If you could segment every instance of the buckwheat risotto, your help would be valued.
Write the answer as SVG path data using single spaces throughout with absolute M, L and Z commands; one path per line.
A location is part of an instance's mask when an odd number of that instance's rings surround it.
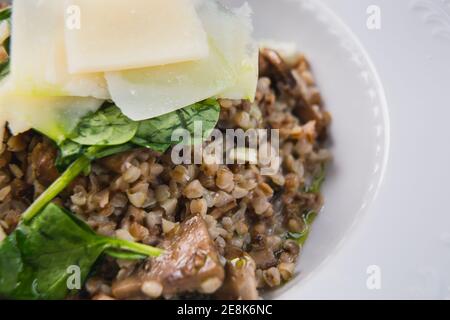
M 198 48 L 184 51 L 181 59 L 201 61 L 147 68 L 147 75 L 157 68 L 155 78 L 134 87 L 125 81 L 131 77 L 142 79 L 137 71 L 105 71 L 110 97 L 63 93 L 77 102 L 55 93 L 51 98 L 26 91 L 24 87 L 1 93 L 0 107 L 7 111 L 20 106 L 21 114 L 7 114 L 0 157 L 0 297 L 11 299 L 163 299 L 186 298 L 225 299 L 259 299 L 265 291 L 283 285 L 295 275 L 295 266 L 314 219 L 321 209 L 323 200 L 320 190 L 331 155 L 325 147 L 331 116 L 325 110 L 308 61 L 301 53 L 286 60 L 275 50 L 262 48 L 253 55 L 242 50 L 242 56 L 229 57 L 229 62 L 212 70 L 210 66 L 222 63 L 214 55 L 218 47 L 228 60 L 229 49 L 248 45 L 251 38 L 245 34 L 241 39 L 216 39 L 217 46 L 210 44 L 208 59 L 203 43 L 203 36 L 196 37 Z M 246 131 L 254 129 L 278 130 L 280 163 L 272 174 L 262 174 L 263 166 L 248 159 L 230 164 L 203 162 L 196 164 L 173 164 L 173 144 L 169 139 L 173 131 L 182 127 L 192 134 L 194 121 L 201 121 L 206 138 L 215 128 L 224 134 L 231 129 Z M 179 72 L 192 80 L 173 86 L 164 87 L 162 95 L 168 93 L 173 107 L 165 112 L 144 110 L 128 113 L 139 105 L 138 100 L 153 92 L 154 100 L 168 101 L 165 96 L 155 97 L 155 80 L 165 77 L 166 67 L 171 74 Z M 195 32 L 215 36 L 210 17 L 216 20 L 224 13 L 215 5 L 198 5 L 178 19 Z M 77 123 L 59 127 L 37 119 L 24 124 L 20 121 L 51 101 L 64 109 L 90 105 L 79 112 L 71 113 L 71 120 L 77 119 Z M 27 16 L 27 10 L 40 10 L 52 17 L 56 4 L 48 0 L 49 8 L 32 6 L 39 1 L 14 0 L 11 45 L 21 51 L 14 37 L 23 37 L 23 27 L 18 19 Z M 15 51 L 9 56 L 9 34 L 3 48 L 2 76 L 8 87 L 20 86 L 19 66 L 14 66 Z M 249 15 L 242 8 L 229 11 L 216 28 L 250 28 Z M 66 35 L 67 48 L 85 44 L 84 34 Z M 213 88 L 197 78 L 206 73 L 211 82 L 216 76 L 225 87 Z M 207 95 L 184 100 L 192 83 Z M 80 271 L 82 290 L 70 286 L 71 276 Z M 185 12 L 187 1 L 167 1 L 171 8 Z M 243 60 L 255 67 L 245 70 L 233 69 L 233 63 L 240 66 Z M 0 12 L 0 18 L 9 24 L 11 7 Z M 129 3 L 144 11 L 148 2 L 133 0 Z M 80 73 L 76 83 L 98 81 Z M 46 118 L 67 122 L 59 113 L 54 119 L 47 109 Z M 249 98 L 246 93 L 253 80 L 256 91 Z M 200 143 L 205 150 L 213 141 L 204 138 Z M 133 101 L 123 91 L 136 90 Z M 248 155 L 259 150 L 246 147 L 244 153 Z M 31 73 L 42 84 L 38 69 Z M 111 56 L 111 66 L 122 61 Z M 181 98 L 174 97 L 175 88 L 180 92 Z M 119 84 L 127 88 L 118 94 Z M 74 65 L 82 67 L 79 59 Z M 237 150 L 232 156 L 239 158 Z

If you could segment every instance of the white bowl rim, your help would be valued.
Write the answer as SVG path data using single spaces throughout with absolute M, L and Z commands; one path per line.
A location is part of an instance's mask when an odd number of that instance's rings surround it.
M 381 118 L 380 123 L 382 123 L 384 135 L 383 148 L 383 155 L 380 164 L 380 169 L 375 179 L 375 187 L 367 192 L 365 196 L 364 206 L 359 209 L 353 222 L 347 230 L 347 234 L 341 239 L 327 255 L 327 256 L 310 274 L 303 278 L 295 277 L 282 287 L 272 292 L 267 293 L 266 296 L 273 299 L 290 299 L 290 297 L 295 297 L 294 290 L 310 281 L 314 279 L 316 275 L 336 257 L 342 247 L 351 236 L 353 232 L 367 217 L 371 207 L 377 198 L 380 190 L 383 184 L 390 157 L 390 149 L 391 145 L 390 136 L 390 120 L 388 103 L 381 79 L 373 61 L 359 39 L 354 33 L 335 12 L 320 0 L 286 0 L 290 2 L 305 2 L 314 7 L 333 21 L 333 25 L 339 28 L 341 32 L 346 38 L 352 42 L 354 49 L 358 51 L 364 60 L 365 67 L 371 75 L 373 80 L 372 84 L 377 93 L 379 102 L 379 108 L 381 112 Z

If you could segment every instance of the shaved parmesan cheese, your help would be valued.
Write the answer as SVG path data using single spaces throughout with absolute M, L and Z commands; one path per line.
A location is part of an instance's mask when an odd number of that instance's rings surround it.
M 62 142 L 75 128 L 81 119 L 83 117 L 90 112 L 94 112 L 102 105 L 103 101 L 94 98 L 78 97 L 47 97 L 25 96 L 15 95 L 13 84 L 8 78 L 0 90 L 0 118 L 3 122 L 7 122 L 11 131 L 14 135 L 24 132 L 32 128 L 44 134 L 56 142 Z
M 196 8 L 208 35 L 210 46 L 210 55 L 207 59 L 164 66 L 116 72 L 107 72 L 105 75 L 112 98 L 121 109 L 124 114 L 134 120 L 142 120 L 158 116 L 184 107 L 210 97 L 216 96 L 239 99 L 254 99 L 258 74 L 258 47 L 252 42 L 251 35 L 252 29 L 247 6 L 240 11 L 233 12 L 223 7 L 215 1 L 196 1 Z
M 68 70 L 64 38 L 65 21 L 64 17 L 65 8 L 62 0 L 14 0 L 12 18 L 11 74 L 14 85 L 15 94 L 27 94 L 39 96 L 77 96 L 86 97 L 90 96 L 102 99 L 110 98 L 103 74 L 69 75 Z
M 73 73 L 111 71 L 149 67 L 201 59 L 208 57 L 208 44 L 206 35 L 198 18 L 193 5 L 189 0 L 89 0 L 67 0 L 66 5 L 76 6 L 81 14 L 80 28 L 66 29 L 66 40 L 68 51 L 69 70 Z
M 221 49 L 238 76 L 237 81 L 232 87 L 227 89 L 219 95 L 220 98 L 237 99 L 244 99 L 253 101 L 255 97 L 259 70 L 259 49 L 257 43 L 252 39 L 253 28 L 251 18 L 252 11 L 247 3 L 237 9 L 231 10 L 226 8 L 216 1 L 206 0 L 197 1 L 197 10 L 206 30 L 215 34 L 226 31 L 222 36 L 222 41 L 220 41 Z
M 105 73 L 112 99 L 127 117 L 137 121 L 156 117 L 176 110 L 216 95 L 235 83 L 236 77 L 232 69 L 216 47 L 211 44 L 209 57 L 202 60 L 149 68 L 118 72 Z

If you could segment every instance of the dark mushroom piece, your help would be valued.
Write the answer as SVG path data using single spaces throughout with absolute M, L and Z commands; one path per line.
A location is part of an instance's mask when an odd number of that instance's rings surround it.
M 201 216 L 197 215 L 188 219 L 179 226 L 168 239 L 169 243 L 165 253 L 154 260 L 148 273 L 144 276 L 144 280 L 158 281 L 163 287 L 163 296 L 170 297 L 182 293 L 195 292 L 207 294 L 211 294 L 221 287 L 224 279 L 224 269 L 219 260 L 219 255 L 208 231 L 207 225 Z

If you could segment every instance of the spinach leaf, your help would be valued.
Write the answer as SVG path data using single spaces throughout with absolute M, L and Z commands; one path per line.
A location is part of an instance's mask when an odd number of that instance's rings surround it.
M 303 218 L 304 223 L 304 227 L 303 231 L 298 233 L 288 232 L 287 234 L 287 238 L 295 240 L 300 246 L 303 246 L 307 239 L 309 235 L 312 223 L 313 223 L 317 216 L 317 213 L 314 211 L 310 211 L 304 215 Z
M 55 161 L 55 165 L 60 172 L 64 170 L 80 156 L 85 150 L 83 146 L 77 143 L 70 140 L 66 140 L 59 145 L 59 150 L 58 155 Z
M 10 65 L 9 58 L 5 61 L 0 63 L 0 80 L 1 80 L 7 76 L 9 74 L 10 70 Z
M 116 106 L 111 105 L 83 118 L 71 138 L 59 145 L 59 153 L 56 163 L 58 170 L 62 171 L 85 152 L 90 145 L 107 146 L 93 158 L 98 159 L 140 147 L 148 148 L 158 152 L 163 153 L 174 144 L 180 141 L 172 141 L 172 133 L 177 129 L 186 129 L 193 138 L 195 129 L 194 122 L 201 123 L 203 137 L 209 136 L 217 123 L 220 113 L 220 106 L 216 100 L 209 99 L 165 115 L 156 118 L 138 122 L 134 122 L 125 117 Z M 129 131 L 124 135 L 122 131 L 128 127 Z
M 45 209 L 28 224 L 22 224 L 0 244 L 0 296 L 9 299 L 63 299 L 69 292 L 67 281 L 71 274 L 67 269 L 72 266 L 79 267 L 81 284 L 85 281 L 93 265 L 102 253 L 114 253 L 123 258 L 140 258 L 159 255 L 163 250 L 136 243 L 97 235 L 82 221 L 63 209 L 53 204 L 49 204 Z
M 94 158 L 96 159 L 100 159 L 131 150 L 136 148 L 136 146 L 130 143 L 126 143 L 124 144 L 115 146 L 111 146 L 103 148 L 97 152 L 95 153 Z
M 162 143 L 152 142 L 140 137 L 136 136 L 130 142 L 139 147 L 147 148 L 153 150 L 157 152 L 163 153 L 172 146 L 168 143 Z
M 105 146 L 118 145 L 129 142 L 135 135 L 138 128 L 138 123 L 127 118 L 116 105 L 110 105 L 105 108 L 102 108 L 96 112 L 83 118 L 71 136 L 70 140 L 82 145 L 90 145 Z
M 146 147 L 163 153 L 172 145 L 179 141 L 172 141 L 172 134 L 175 129 L 186 129 L 193 137 L 196 122 L 202 123 L 202 136 L 210 135 L 218 121 L 220 113 L 220 104 L 215 100 L 210 99 L 153 119 L 138 122 L 134 122 L 125 117 L 116 106 L 110 105 L 93 114 L 84 117 L 71 137 L 60 145 L 60 152 L 56 163 L 60 170 L 70 165 L 62 175 L 49 187 L 40 196 L 26 211 L 22 217 L 26 220 L 30 220 L 73 181 L 79 174 L 89 169 L 91 161 L 133 149 L 137 147 Z
M 5 20 L 9 20 L 11 18 L 12 12 L 11 8 L 10 6 L 5 8 L 1 10 L 0 11 L 0 22 Z
M 65 140 L 59 147 L 59 151 L 58 156 L 55 162 L 58 171 L 62 172 L 66 169 L 78 158 L 84 154 L 88 153 L 89 146 L 84 146 L 69 140 Z M 120 153 L 128 151 L 136 148 L 136 146 L 131 143 L 125 143 L 125 144 L 114 146 L 106 146 L 98 149 L 96 153 L 91 155 L 92 160 L 100 159 Z
M 218 121 L 220 113 L 220 104 L 215 100 L 209 99 L 159 117 L 139 122 L 139 127 L 135 136 L 132 142 L 140 146 L 147 147 L 160 152 L 165 152 L 171 146 L 180 141 L 172 141 L 172 135 L 174 131 L 181 129 L 187 130 L 193 138 L 195 128 L 194 123 L 202 123 L 202 135 L 208 137 L 215 127 Z
M 126 252 L 122 251 L 113 249 L 107 249 L 105 252 L 107 255 L 116 259 L 127 260 L 139 260 L 144 259 L 147 257 L 145 255 L 137 254 L 138 253 Z
M 82 153 L 81 146 L 115 146 L 127 143 L 133 144 L 137 147 L 144 147 L 152 149 L 159 152 L 165 152 L 170 146 L 180 141 L 172 141 L 172 135 L 175 130 L 184 129 L 188 131 L 193 138 L 196 123 L 201 123 L 202 129 L 202 136 L 209 136 L 217 123 L 220 113 L 220 104 L 215 100 L 209 99 L 170 113 L 152 119 L 136 122 L 131 120 L 121 113 L 120 109 L 114 105 L 107 105 L 96 112 L 88 115 L 83 118 L 69 138 L 71 142 L 64 142 L 60 147 L 61 158 L 60 163 L 66 163 L 62 159 L 70 160 L 71 156 Z

